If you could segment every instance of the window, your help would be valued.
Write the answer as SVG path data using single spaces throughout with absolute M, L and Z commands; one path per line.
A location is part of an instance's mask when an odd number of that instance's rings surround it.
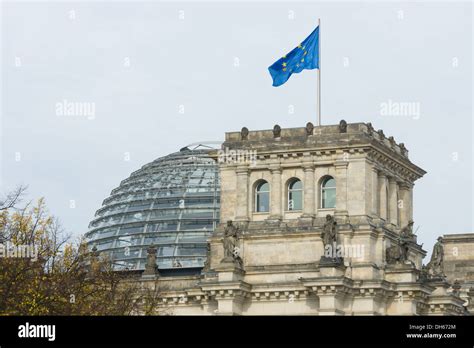
M 269 184 L 265 181 L 261 181 L 261 182 L 257 184 L 255 192 L 255 211 L 258 212 L 269 212 Z
M 302 184 L 301 180 L 297 179 L 292 179 L 289 184 L 288 187 L 288 209 L 289 211 L 296 210 L 302 210 Z
M 321 208 L 333 208 L 335 207 L 336 199 L 336 184 L 334 178 L 329 176 L 329 177 L 324 178 L 321 185 Z

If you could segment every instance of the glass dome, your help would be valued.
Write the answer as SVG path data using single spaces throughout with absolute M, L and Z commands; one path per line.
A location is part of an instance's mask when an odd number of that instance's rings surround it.
M 206 239 L 214 230 L 219 221 L 220 189 L 218 166 L 216 162 L 208 156 L 211 149 L 199 145 L 192 149 L 186 147 L 177 152 L 151 162 L 133 173 L 111 192 L 111 196 L 104 200 L 103 205 L 96 213 L 94 220 L 90 223 L 86 238 L 89 248 L 96 247 L 99 252 L 107 252 L 113 261 L 115 270 L 143 270 L 145 267 L 148 245 L 155 244 L 157 248 L 157 263 L 160 273 L 198 273 L 205 263 L 207 246 Z

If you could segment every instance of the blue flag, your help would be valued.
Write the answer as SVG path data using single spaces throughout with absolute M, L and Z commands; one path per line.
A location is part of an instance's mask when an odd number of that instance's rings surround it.
M 319 69 L 319 25 L 304 41 L 289 53 L 278 60 L 268 68 L 273 80 L 273 86 L 276 87 L 285 83 L 293 73 L 299 73 L 305 69 Z

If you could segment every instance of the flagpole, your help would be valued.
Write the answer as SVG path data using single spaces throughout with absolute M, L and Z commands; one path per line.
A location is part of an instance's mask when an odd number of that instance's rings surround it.
M 318 26 L 319 30 L 318 39 L 318 61 L 319 59 L 318 66 L 318 93 L 317 97 L 318 103 L 318 121 L 316 125 L 321 126 L 321 31 L 320 18 L 318 18 Z

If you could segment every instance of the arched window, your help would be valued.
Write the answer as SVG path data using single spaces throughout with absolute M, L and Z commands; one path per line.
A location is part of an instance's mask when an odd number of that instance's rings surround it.
M 321 184 L 321 208 L 335 208 L 336 198 L 336 183 L 334 178 L 329 176 L 324 178 Z
M 302 210 L 302 184 L 301 180 L 295 178 L 290 181 L 288 187 L 288 209 L 289 211 L 296 210 Z
M 257 184 L 255 191 L 255 211 L 258 212 L 269 212 L 269 198 L 270 188 L 268 182 L 264 181 L 262 181 Z

